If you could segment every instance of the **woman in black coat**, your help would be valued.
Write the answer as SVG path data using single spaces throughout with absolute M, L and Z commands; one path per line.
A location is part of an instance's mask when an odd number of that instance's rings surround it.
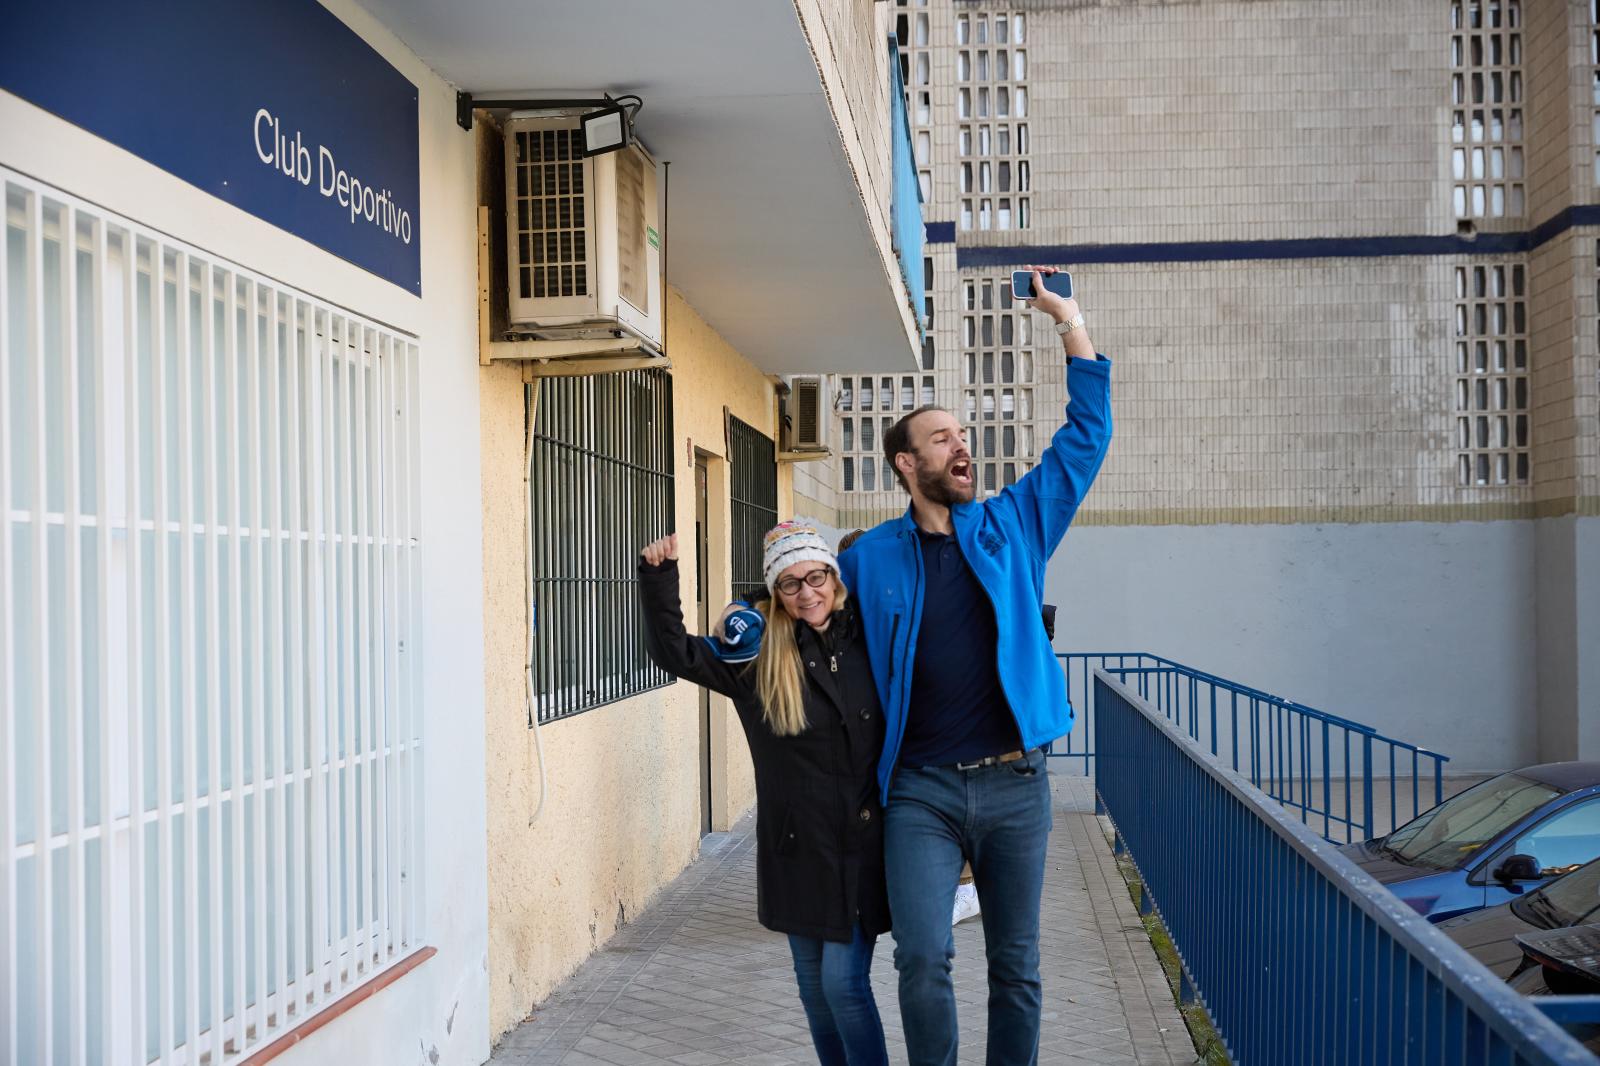
M 825 1064 L 887 1064 L 884 1036 L 869 977 L 875 938 L 891 928 L 883 873 L 881 813 L 874 773 L 884 739 L 883 719 L 860 628 L 839 577 L 835 558 L 815 529 L 787 522 L 767 534 L 764 572 L 772 598 L 761 605 L 766 624 L 759 656 L 745 665 L 722 661 L 705 639 L 686 633 L 680 603 L 675 535 L 653 542 L 641 551 L 640 584 L 649 654 L 663 669 L 732 698 L 744 729 L 754 765 L 757 800 L 757 889 L 759 922 L 789 937 L 801 997 L 819 1060 Z

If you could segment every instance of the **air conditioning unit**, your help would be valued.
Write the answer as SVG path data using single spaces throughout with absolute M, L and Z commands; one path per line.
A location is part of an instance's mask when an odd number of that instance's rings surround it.
M 828 402 L 826 378 L 819 376 L 796 376 L 787 379 L 788 392 L 783 411 L 783 438 L 780 451 L 791 455 L 812 457 L 828 451 L 828 425 L 832 412 Z
M 585 158 L 579 115 L 514 112 L 505 123 L 508 334 L 534 340 L 615 342 L 618 337 L 631 337 L 659 355 L 663 338 L 663 304 L 657 163 L 637 142 L 619 151 Z

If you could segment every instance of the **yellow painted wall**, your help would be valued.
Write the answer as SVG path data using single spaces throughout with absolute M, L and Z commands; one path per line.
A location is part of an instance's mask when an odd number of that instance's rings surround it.
M 523 388 L 520 366 L 500 365 L 481 370 L 487 744 L 490 1032 L 494 1040 L 520 1021 L 698 854 L 700 821 L 699 706 L 697 690 L 685 682 L 541 727 L 548 792 L 543 811 L 533 820 L 539 797 L 539 764 L 533 735 L 526 726 L 522 674 L 526 628 L 523 547 Z M 776 438 L 773 386 L 766 376 L 724 341 L 675 290 L 668 292 L 668 350 L 673 363 L 677 526 L 684 546 L 683 583 L 688 597 L 694 581 L 693 450 L 706 453 L 711 493 L 712 603 L 726 602 L 731 586 L 723 409 Z M 725 829 L 754 802 L 753 776 L 743 735 L 726 699 L 713 702 L 713 829 Z M 779 514 L 792 514 L 792 478 L 786 466 L 779 465 Z

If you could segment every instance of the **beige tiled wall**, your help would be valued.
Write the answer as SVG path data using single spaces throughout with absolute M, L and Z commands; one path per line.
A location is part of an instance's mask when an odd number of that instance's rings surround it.
M 1448 76 L 1447 31 L 1442 0 L 1278 0 L 1274 2 L 1087 5 L 1036 11 L 1031 18 L 1032 114 L 1038 217 L 1036 239 L 1075 243 L 1129 243 L 1453 232 L 1445 141 Z
M 1458 488 L 1455 475 L 1453 379 L 1448 370 L 1453 261 L 1433 257 L 1169 266 L 1099 266 L 1080 272 L 1081 300 L 1094 316 L 1094 342 L 1114 360 L 1115 439 L 1083 519 L 1106 522 L 1346 521 L 1442 515 L 1470 502 L 1515 503 L 1526 490 Z
M 1575 350 L 1577 317 L 1580 301 L 1592 304 L 1592 299 L 1582 301 L 1578 279 L 1585 273 L 1594 277 L 1593 256 L 1579 254 L 1592 249 L 1594 240 L 1570 232 L 1542 246 L 1529 257 L 1532 270 L 1531 314 L 1539 343 L 1535 349 L 1531 377 L 1534 424 L 1534 478 L 1536 499 L 1544 501 L 1576 496 L 1573 357 Z
M 1596 511 L 1600 485 L 1600 375 L 1597 371 L 1595 227 L 1579 227 L 1529 253 L 1395 256 L 1114 265 L 1072 264 L 1097 346 L 1115 360 L 1116 442 L 1082 520 L 1101 523 L 1453 520 Z M 1588 3 L 1523 0 L 1521 35 L 1528 201 L 1524 216 L 1459 225 L 1451 201 L 1450 5 L 1444 0 L 1071 4 L 911 3 L 893 12 L 930 14 L 933 195 L 924 210 L 930 223 L 958 219 L 955 14 L 1026 11 L 1035 224 L 1029 231 L 959 231 L 956 244 L 932 245 L 939 401 L 959 411 L 963 384 L 960 285 L 967 277 L 1003 278 L 1010 268 L 961 269 L 956 248 L 1011 246 L 1021 263 L 1064 245 L 1434 236 L 1528 231 L 1570 205 L 1600 202 L 1594 175 L 1594 71 Z M 1528 286 L 1531 484 L 1462 486 L 1458 473 L 1455 267 L 1524 263 Z M 1036 441 L 1048 440 L 1064 398 L 1059 358 L 1041 336 L 1036 348 Z M 841 514 L 855 501 L 865 518 L 890 510 L 882 492 L 860 499 L 840 493 Z
M 1570 232 L 1545 245 L 1532 255 L 1534 286 L 1533 320 L 1538 333 L 1532 377 L 1535 424 L 1535 493 L 1542 513 L 1566 513 L 1575 497 L 1583 513 L 1595 513 L 1592 501 L 1600 487 L 1600 362 L 1597 356 L 1597 260 L 1600 244 L 1591 232 Z
M 1534 221 L 1543 221 L 1575 201 L 1575 192 L 1586 187 L 1575 180 L 1589 141 L 1589 119 L 1583 113 L 1584 95 L 1588 89 L 1586 73 L 1588 44 L 1586 4 L 1548 2 L 1526 4 L 1525 63 L 1529 71 L 1529 209 Z

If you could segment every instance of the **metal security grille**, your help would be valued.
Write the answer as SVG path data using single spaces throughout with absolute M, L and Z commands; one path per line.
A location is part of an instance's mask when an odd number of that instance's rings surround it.
M 763 586 L 763 540 L 765 533 L 777 524 L 777 474 L 774 442 L 751 426 L 729 416 L 729 448 L 731 471 L 732 577 L 735 593 L 739 594 L 751 587 Z
M 672 683 L 673 678 L 650 661 L 644 648 L 636 569 L 640 547 L 675 528 L 671 378 L 664 369 L 651 369 L 595 376 L 546 378 L 534 386 L 531 478 L 534 710 L 539 722 L 549 722 Z
M 190 1063 L 238 1061 L 422 947 L 419 726 L 417 345 L 408 338 L 3 169 L 6 241 L 0 262 L 0 589 L 0 1062 Z
M 581 132 L 576 129 L 537 129 L 516 132 L 516 214 L 520 297 L 587 296 L 587 268 L 585 162 L 581 152 Z

